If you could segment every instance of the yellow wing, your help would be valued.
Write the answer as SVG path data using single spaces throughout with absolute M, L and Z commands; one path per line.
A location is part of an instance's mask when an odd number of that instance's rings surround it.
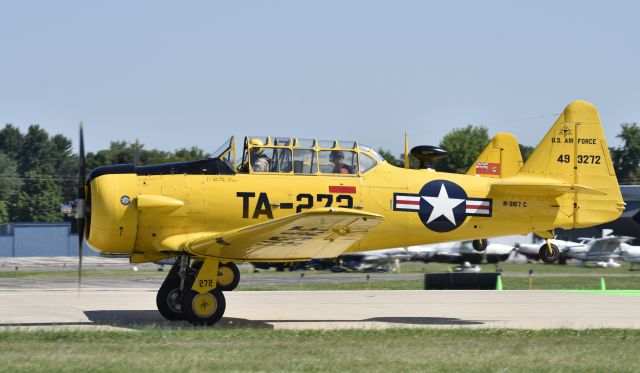
M 308 260 L 314 258 L 326 258 L 338 256 L 362 238 L 382 221 L 383 216 L 377 214 L 342 208 L 323 208 L 300 213 L 282 218 L 226 232 L 207 234 L 193 236 L 178 246 L 194 255 L 248 261 L 267 261 Z

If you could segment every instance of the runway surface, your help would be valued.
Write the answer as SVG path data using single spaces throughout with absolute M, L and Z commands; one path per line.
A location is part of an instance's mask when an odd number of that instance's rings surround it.
M 640 297 L 634 292 L 626 295 L 610 294 L 570 293 L 554 291 L 419 291 L 301 291 L 235 292 L 225 293 L 227 304 L 225 316 L 216 327 L 245 327 L 283 329 L 313 329 L 422 327 L 439 328 L 463 327 L 468 328 L 518 328 L 531 329 L 564 328 L 578 329 L 593 328 L 640 328 Z M 52 329 L 67 328 L 134 329 L 156 325 L 163 327 L 191 327 L 185 322 L 166 322 L 157 311 L 155 304 L 156 288 L 88 288 L 80 291 L 69 289 L 0 289 L 0 329 Z

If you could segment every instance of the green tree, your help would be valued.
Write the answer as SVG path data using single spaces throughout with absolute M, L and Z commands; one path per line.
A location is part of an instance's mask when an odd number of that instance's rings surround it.
M 11 159 L 6 155 L 0 151 L 0 225 L 9 222 L 9 207 L 14 200 L 22 184 L 22 182 L 18 175 L 16 162 Z
M 403 167 L 403 158 L 399 159 L 394 156 L 391 151 L 383 149 L 384 148 L 378 148 L 377 151 L 389 164 L 399 167 Z
M 204 159 L 208 157 L 204 150 L 197 147 L 192 147 L 188 149 L 186 148 L 182 148 L 175 151 L 171 156 L 171 160 L 175 162 L 184 161 L 190 161 Z
M 22 149 L 23 135 L 21 134 L 19 129 L 11 124 L 6 124 L 4 128 L 0 132 L 0 150 L 11 159 L 16 160 L 20 158 Z
M 0 151 L 4 152 L 13 165 L 9 170 L 15 170 L 15 178 L 21 182 L 12 186 L 13 192 L 10 199 L 2 203 L 7 215 L 3 220 L 14 221 L 61 221 L 62 217 L 59 212 L 59 204 L 64 200 L 73 199 L 75 194 L 75 174 L 77 169 L 71 151 L 71 141 L 60 134 L 50 138 L 48 133 L 38 125 L 31 125 L 24 135 L 13 125 L 7 124 L 4 129 L 0 130 Z
M 180 162 L 203 159 L 208 157 L 203 150 L 196 147 L 179 149 L 174 152 L 170 152 L 153 149 L 148 150 L 144 148 L 144 144 L 133 144 L 126 141 L 112 141 L 108 149 L 101 150 L 95 153 L 91 152 L 87 153 L 87 167 L 89 170 L 99 166 L 113 164 L 134 163 L 134 155 L 137 146 L 138 160 L 138 165 L 144 165 L 174 162 Z
M 12 204 L 11 213 L 11 221 L 17 221 L 40 222 L 54 222 L 63 220 L 63 216 L 60 214 L 59 207 L 62 200 L 61 187 L 58 180 L 50 176 L 46 170 L 36 168 L 24 173 L 24 183 L 17 197 L 16 203 Z
M 525 163 L 527 159 L 528 159 L 535 149 L 535 148 L 536 147 L 519 144 L 519 147 L 521 152 L 522 158 Z
M 622 146 L 611 150 L 612 159 L 617 176 L 621 183 L 636 183 L 640 181 L 640 127 L 635 123 L 623 123 L 621 126 L 621 131 L 616 137 L 622 140 Z
M 439 171 L 464 174 L 487 145 L 490 141 L 487 128 L 483 126 L 475 126 L 470 124 L 465 127 L 454 129 L 445 135 L 441 141 L 439 146 L 447 150 L 447 155 L 439 159 L 434 162 L 434 168 Z

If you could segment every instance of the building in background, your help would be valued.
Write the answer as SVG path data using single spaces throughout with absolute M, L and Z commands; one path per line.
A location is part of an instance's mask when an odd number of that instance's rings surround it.
M 19 257 L 42 256 L 78 256 L 78 238 L 77 234 L 72 234 L 70 222 L 61 222 L 59 223 L 10 223 L 0 227 L 0 257 Z M 85 244 L 84 251 L 84 255 L 96 256 L 99 255 Z

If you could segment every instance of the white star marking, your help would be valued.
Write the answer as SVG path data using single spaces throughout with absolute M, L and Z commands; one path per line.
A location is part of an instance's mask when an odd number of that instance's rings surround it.
M 427 224 L 431 222 L 441 216 L 445 216 L 455 227 L 456 223 L 453 210 L 453 209 L 466 200 L 462 199 L 449 198 L 447 191 L 443 183 L 440 190 L 438 197 L 422 197 L 426 202 L 433 206 L 433 209 L 428 219 Z

